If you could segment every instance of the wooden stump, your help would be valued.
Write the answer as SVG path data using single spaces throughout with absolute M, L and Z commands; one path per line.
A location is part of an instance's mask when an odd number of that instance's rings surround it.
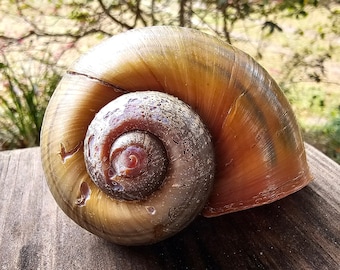
M 213 269 L 340 269 L 340 166 L 309 145 L 306 145 L 309 164 L 315 179 L 310 185 L 298 192 L 272 204 L 211 219 L 199 217 L 187 228 L 172 238 L 151 246 L 135 247 L 123 247 L 105 241 L 80 228 L 59 209 L 47 187 L 41 166 L 39 148 L 34 148 L 0 152 L 0 269 Z

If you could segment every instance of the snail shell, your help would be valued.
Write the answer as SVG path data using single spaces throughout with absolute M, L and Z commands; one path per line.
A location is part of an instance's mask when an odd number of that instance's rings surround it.
M 212 217 L 269 203 L 284 197 L 304 187 L 311 179 L 307 165 L 304 147 L 296 120 L 289 104 L 276 83 L 261 66 L 245 53 L 215 38 L 191 29 L 164 26 L 133 30 L 115 36 L 103 42 L 78 60 L 62 79 L 51 100 L 45 114 L 41 137 L 42 162 L 49 187 L 56 201 L 66 214 L 81 226 L 99 236 L 119 244 L 134 245 L 154 243 L 170 236 L 182 229 L 201 211 L 204 216 Z M 156 180 L 143 192 L 131 188 L 136 181 L 128 178 L 151 174 L 150 167 L 157 161 Z M 108 131 L 100 126 L 118 126 L 118 131 Z M 148 105 L 136 105 L 140 100 L 151 99 Z M 168 103 L 172 104 L 158 109 L 156 104 Z M 128 112 L 128 120 L 121 122 L 124 112 Z M 171 130 L 167 124 L 172 121 L 177 122 Z M 92 179 L 90 175 L 93 168 L 97 168 Z M 157 123 L 161 123 L 161 132 L 157 131 Z M 102 135 L 96 135 L 98 130 L 105 130 Z M 100 148 L 102 138 L 107 145 Z M 185 147 L 181 150 L 171 150 L 179 146 Z M 148 120 L 139 122 L 147 114 Z M 141 184 L 145 190 L 148 181 Z M 158 158 L 151 158 L 154 152 Z M 157 111 L 145 113 L 149 109 Z M 183 110 L 176 106 L 185 106 Z

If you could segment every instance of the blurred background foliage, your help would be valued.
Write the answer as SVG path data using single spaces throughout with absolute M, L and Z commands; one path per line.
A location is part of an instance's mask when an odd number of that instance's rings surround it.
M 133 1 L 113 0 L 0 0 L 0 150 L 28 147 L 38 145 L 42 118 L 49 99 L 63 73 L 69 65 L 92 46 L 113 35 L 131 29 L 154 25 L 174 25 L 194 28 L 216 36 L 244 50 L 262 64 L 278 82 L 290 101 L 296 114 L 305 139 L 339 163 L 340 162 L 340 1 L 296 0 L 279 0 L 275 1 L 261 0 L 246 1 L 242 0 L 176 0 L 137 0 Z

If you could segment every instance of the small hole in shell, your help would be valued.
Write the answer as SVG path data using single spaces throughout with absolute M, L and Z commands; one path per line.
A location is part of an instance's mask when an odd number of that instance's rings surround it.
M 89 186 L 86 182 L 82 182 L 82 184 L 80 186 L 80 194 L 75 203 L 77 206 L 81 207 L 85 206 L 87 200 L 90 198 L 91 190 Z
M 156 209 L 152 206 L 147 206 L 145 207 L 147 211 L 150 215 L 155 215 L 156 213 Z
M 112 181 L 111 184 L 110 189 L 114 192 L 122 192 L 124 191 L 124 187 L 117 182 L 116 181 Z
M 60 144 L 60 152 L 58 153 L 60 156 L 63 164 L 65 164 L 67 159 L 71 158 L 71 157 L 79 151 L 82 145 L 82 142 L 79 142 L 75 147 L 70 150 L 67 150 L 63 143 Z

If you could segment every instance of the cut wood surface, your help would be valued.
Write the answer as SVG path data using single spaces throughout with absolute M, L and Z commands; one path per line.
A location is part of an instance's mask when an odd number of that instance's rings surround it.
M 0 152 L 0 269 L 213 269 L 340 269 L 340 166 L 309 145 L 306 145 L 309 164 L 315 179 L 310 185 L 298 192 L 274 203 L 248 210 L 210 219 L 199 217 L 187 228 L 172 238 L 151 246 L 133 247 L 123 247 L 108 242 L 95 236 L 79 227 L 59 209 L 47 187 L 41 165 L 39 148 L 34 148 Z

